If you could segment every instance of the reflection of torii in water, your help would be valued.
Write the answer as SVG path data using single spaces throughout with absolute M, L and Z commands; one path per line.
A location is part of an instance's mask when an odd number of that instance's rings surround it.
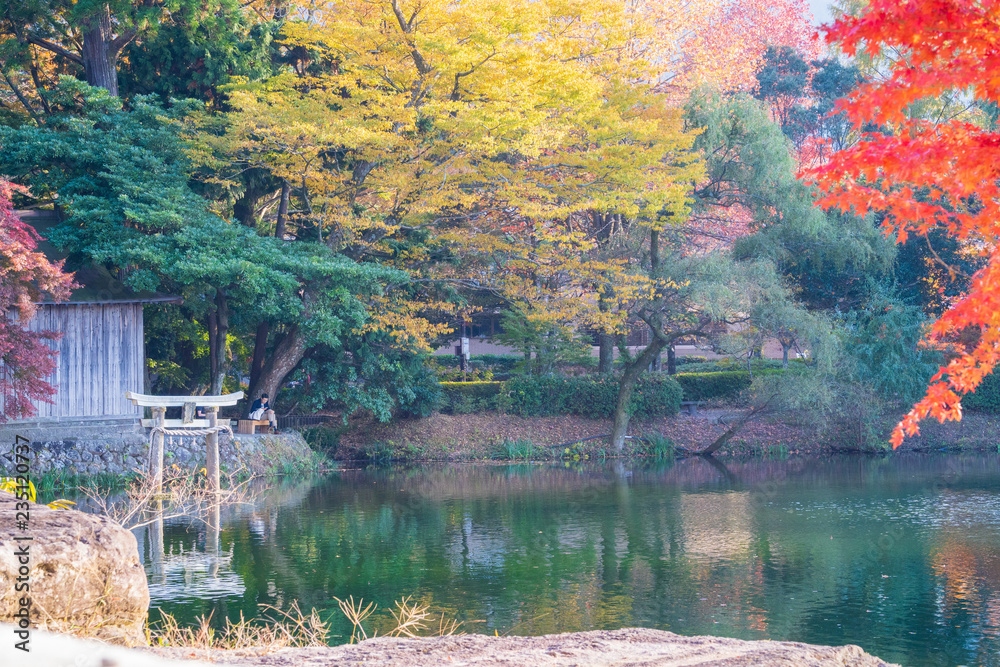
M 149 547 L 149 585 L 151 597 L 158 600 L 175 599 L 182 597 L 218 597 L 230 595 L 243 595 L 246 589 L 242 575 L 232 570 L 232 546 L 228 554 L 221 549 L 221 505 L 217 502 L 204 509 L 205 514 L 198 517 L 206 526 L 204 549 L 185 551 L 183 547 L 175 554 L 173 548 L 167 553 L 164 547 L 164 514 L 162 510 L 155 511 L 153 519 L 146 524 L 146 531 Z

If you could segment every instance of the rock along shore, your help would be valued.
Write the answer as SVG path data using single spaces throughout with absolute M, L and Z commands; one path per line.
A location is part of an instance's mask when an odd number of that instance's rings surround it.
M 752 641 L 703 636 L 687 637 L 663 631 L 633 628 L 614 631 L 595 631 L 535 637 L 495 637 L 476 635 L 413 639 L 403 638 L 375 638 L 359 644 L 335 647 L 282 649 L 266 654 L 259 650 L 228 651 L 172 648 L 130 649 L 39 631 L 33 631 L 30 659 L 31 667 L 174 667 L 212 664 L 222 667 L 333 667 L 362 664 L 375 667 L 412 667 L 468 665 L 478 667 L 570 667 L 641 666 L 646 667 L 896 667 L 868 654 L 856 646 L 829 647 L 790 642 Z M 27 664 L 25 654 L 14 650 L 11 642 L 0 642 L 0 664 Z M 8 637 L 14 628 L 0 624 L 0 636 Z

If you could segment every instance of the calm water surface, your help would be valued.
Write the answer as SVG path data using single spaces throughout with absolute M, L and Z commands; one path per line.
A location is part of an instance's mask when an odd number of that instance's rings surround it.
M 283 484 L 262 496 L 256 506 L 226 509 L 219 533 L 199 521 L 167 521 L 161 541 L 153 528 L 136 530 L 149 577 L 152 605 L 188 621 L 211 612 L 215 620 L 256 615 L 260 603 L 284 607 L 294 601 L 334 617 L 334 635 L 351 635 L 332 598 L 364 598 L 380 605 L 368 630 L 386 626 L 393 601 L 405 596 L 429 605 L 435 613 L 465 621 L 465 631 L 522 635 L 642 626 L 689 635 L 701 634 L 839 645 L 852 642 L 887 660 L 908 665 L 1000 665 L 1000 457 L 993 455 L 898 455 L 890 457 L 841 457 L 713 463 L 700 459 L 661 464 L 450 466 L 348 470 L 323 479 Z

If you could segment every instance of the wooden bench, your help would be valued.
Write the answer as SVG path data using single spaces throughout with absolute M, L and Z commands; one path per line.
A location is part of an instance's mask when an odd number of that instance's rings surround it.
M 681 401 L 681 410 L 685 412 L 691 416 L 697 416 L 697 407 L 705 402 L 703 401 Z
M 266 420 L 240 419 L 238 422 L 237 433 L 242 434 L 255 434 L 257 427 L 262 427 L 268 429 L 270 432 L 270 422 Z

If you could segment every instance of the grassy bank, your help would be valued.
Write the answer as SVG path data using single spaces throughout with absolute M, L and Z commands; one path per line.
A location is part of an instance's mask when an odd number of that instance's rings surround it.
M 530 460 L 572 458 L 604 459 L 615 455 L 607 438 L 593 437 L 611 433 L 611 419 L 590 419 L 573 415 L 525 417 L 494 412 L 459 415 L 435 414 L 425 418 L 399 420 L 385 424 L 372 421 L 354 421 L 348 426 L 333 425 L 309 429 L 303 433 L 312 446 L 336 460 L 363 460 L 379 462 L 394 460 L 425 461 Z M 808 424 L 776 419 L 750 423 L 719 452 L 717 456 L 746 455 L 780 456 L 848 451 L 889 452 L 888 435 L 898 416 L 889 414 L 874 430 L 875 436 L 859 442 L 858 433 L 847 423 L 838 431 L 819 433 Z M 739 412 L 734 408 L 714 408 L 693 417 L 686 415 L 650 419 L 633 424 L 624 455 L 665 457 L 684 450 L 699 450 L 714 441 L 726 428 L 725 419 Z M 984 414 L 966 414 L 962 422 L 941 424 L 929 421 L 922 425 L 922 436 L 907 439 L 901 449 L 912 451 L 998 451 L 1000 440 L 1000 417 Z

